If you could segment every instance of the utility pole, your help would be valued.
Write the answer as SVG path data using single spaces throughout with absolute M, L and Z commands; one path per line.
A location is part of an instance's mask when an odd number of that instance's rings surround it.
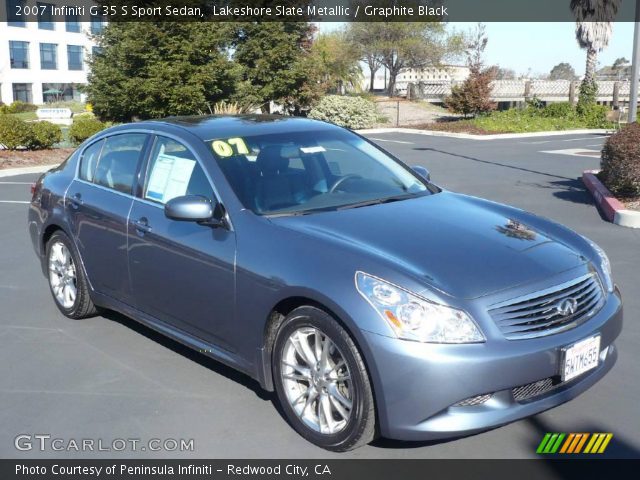
M 629 123 L 634 123 L 637 119 L 638 89 L 640 78 L 640 0 L 636 0 L 635 19 L 635 28 L 633 48 L 632 59 L 632 69 L 630 91 L 630 96 L 629 115 L 628 119 Z

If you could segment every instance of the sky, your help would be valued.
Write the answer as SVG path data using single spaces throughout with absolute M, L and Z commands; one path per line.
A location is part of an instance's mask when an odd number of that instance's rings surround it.
M 580 77 L 584 74 L 586 52 L 580 49 L 575 39 L 573 22 L 536 23 L 516 22 L 495 22 L 485 24 L 489 41 L 485 53 L 487 64 L 515 70 L 517 74 L 526 74 L 530 68 L 532 74 L 547 73 L 558 63 L 569 62 Z M 631 60 L 634 29 L 634 22 L 618 22 L 614 24 L 613 33 L 609 46 L 598 55 L 599 67 L 610 65 L 620 56 Z M 467 31 L 475 27 L 475 23 L 450 23 L 448 27 L 463 31 Z M 331 31 L 344 25 L 339 23 L 320 23 L 320 31 Z

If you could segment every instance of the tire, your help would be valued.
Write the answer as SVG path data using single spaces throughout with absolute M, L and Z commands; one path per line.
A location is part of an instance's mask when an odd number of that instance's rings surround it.
M 57 308 L 67 317 L 73 319 L 80 319 L 96 315 L 97 310 L 90 297 L 88 283 L 77 252 L 68 236 L 60 230 L 54 233 L 49 240 L 46 247 L 46 263 L 50 290 Z M 65 261 L 68 257 L 69 261 Z
M 374 397 L 366 367 L 357 347 L 347 332 L 332 316 L 315 307 L 304 306 L 295 309 L 283 320 L 275 340 L 272 360 L 274 384 L 279 401 L 288 421 L 299 434 L 309 441 L 325 449 L 338 452 L 351 450 L 371 442 L 375 437 L 376 430 Z

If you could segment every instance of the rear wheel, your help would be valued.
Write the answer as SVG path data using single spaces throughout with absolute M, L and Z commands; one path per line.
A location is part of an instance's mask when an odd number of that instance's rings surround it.
M 364 362 L 356 346 L 346 331 L 328 313 L 313 307 L 300 307 L 291 312 L 282 323 L 276 338 L 273 357 L 274 381 L 279 400 L 291 425 L 305 438 L 318 446 L 335 451 L 351 450 L 370 442 L 375 437 L 375 412 L 373 394 Z
M 50 290 L 57 306 L 64 315 L 73 319 L 79 319 L 94 315 L 98 312 L 89 295 L 88 283 L 80 264 L 78 255 L 67 235 L 61 231 L 57 231 L 51 237 L 47 244 L 46 257 Z

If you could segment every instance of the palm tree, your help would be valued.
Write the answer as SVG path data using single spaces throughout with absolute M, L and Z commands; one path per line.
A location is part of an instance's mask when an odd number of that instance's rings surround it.
M 587 51 L 585 74 L 583 85 L 589 85 L 594 84 L 595 78 L 595 72 L 598 52 L 602 51 L 608 44 L 612 33 L 613 23 L 612 21 L 617 13 L 620 4 L 620 0 L 571 0 L 570 7 L 576 19 L 576 27 L 575 32 L 577 41 L 581 48 Z

